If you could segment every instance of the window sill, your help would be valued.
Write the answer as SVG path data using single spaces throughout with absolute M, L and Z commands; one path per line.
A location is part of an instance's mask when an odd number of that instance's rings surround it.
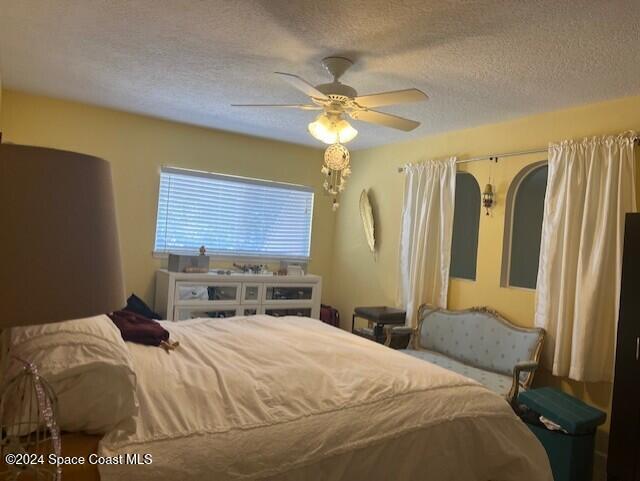
M 499 286 L 502 288 L 509 289 L 524 291 L 531 292 L 535 293 L 536 289 L 537 288 L 522 287 L 518 286 L 504 285 Z
M 476 279 L 470 279 L 458 277 L 454 277 L 450 276 L 450 280 L 461 281 L 461 282 L 474 283 L 478 280 Z

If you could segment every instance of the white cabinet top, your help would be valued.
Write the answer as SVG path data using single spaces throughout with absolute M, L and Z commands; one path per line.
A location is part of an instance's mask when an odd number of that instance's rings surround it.
M 207 273 L 193 273 L 171 272 L 165 269 L 160 269 L 158 273 L 171 277 L 173 281 L 198 281 L 239 282 L 270 283 L 285 284 L 316 283 L 320 282 L 321 277 L 317 275 L 309 274 L 301 276 L 245 274 L 243 273 L 217 274 L 214 270 Z

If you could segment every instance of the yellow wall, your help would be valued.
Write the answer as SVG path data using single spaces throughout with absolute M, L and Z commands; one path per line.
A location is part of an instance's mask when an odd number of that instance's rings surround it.
M 430 136 L 407 142 L 354 152 L 352 156 L 352 173 L 336 219 L 331 289 L 328 300 L 339 308 L 344 326 L 350 325 L 354 305 L 395 305 L 398 282 L 398 252 L 403 194 L 403 175 L 397 172 L 397 167 L 407 163 L 456 155 L 462 158 L 499 152 L 520 151 L 545 147 L 549 141 L 619 132 L 630 129 L 640 130 L 640 96 L 529 117 L 508 122 Z M 525 326 L 532 326 L 534 309 L 534 292 L 530 290 L 500 287 L 502 246 L 506 193 L 512 179 L 526 165 L 546 158 L 545 153 L 501 160 L 497 164 L 487 161 L 462 164 L 459 169 L 473 173 L 482 189 L 491 174 L 497 195 L 497 202 L 490 216 L 481 215 L 480 222 L 476 281 L 451 280 L 449 292 L 449 306 L 454 309 L 482 305 L 491 306 L 516 323 Z M 608 411 L 610 393 L 610 384 L 569 383 L 555 379 L 543 372 L 536 381 L 557 385 Z M 359 216 L 358 203 L 360 191 L 370 189 L 376 225 L 378 252 L 374 257 L 368 250 Z M 600 436 L 599 449 L 606 450 L 606 437 Z
M 207 129 L 65 101 L 5 90 L 0 121 L 3 133 L 3 141 L 66 149 L 103 157 L 111 162 L 114 178 L 114 184 L 127 291 L 137 293 L 149 302 L 153 302 L 154 272 L 161 265 L 161 261 L 152 257 L 155 229 L 159 167 L 165 165 L 261 178 L 313 186 L 316 193 L 312 239 L 310 270 L 328 279 L 329 274 L 334 220 L 330 199 L 322 194 L 320 169 L 323 151 L 290 144 Z

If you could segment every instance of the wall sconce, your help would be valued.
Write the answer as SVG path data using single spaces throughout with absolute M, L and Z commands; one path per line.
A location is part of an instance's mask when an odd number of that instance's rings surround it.
M 492 207 L 494 203 L 494 194 L 492 185 L 489 183 L 487 183 L 483 191 L 482 195 L 482 199 L 483 205 L 486 210 L 486 215 L 488 216 Z

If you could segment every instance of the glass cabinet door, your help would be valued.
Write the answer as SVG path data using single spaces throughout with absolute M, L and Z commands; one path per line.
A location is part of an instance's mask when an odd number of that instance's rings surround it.
M 235 301 L 238 296 L 238 286 L 230 286 L 221 285 L 217 286 L 210 286 L 207 288 L 208 292 L 209 300 L 214 301 Z
M 262 286 L 258 284 L 243 284 L 243 288 L 242 303 L 247 304 L 256 304 L 260 303 L 261 299 Z
M 265 300 L 270 301 L 302 300 L 312 300 L 313 287 L 309 286 L 267 286 L 266 291 Z
M 206 284 L 186 283 L 178 282 L 176 286 L 176 301 L 181 302 L 192 302 L 196 301 L 213 302 L 237 302 L 239 298 L 240 288 L 240 284 Z

